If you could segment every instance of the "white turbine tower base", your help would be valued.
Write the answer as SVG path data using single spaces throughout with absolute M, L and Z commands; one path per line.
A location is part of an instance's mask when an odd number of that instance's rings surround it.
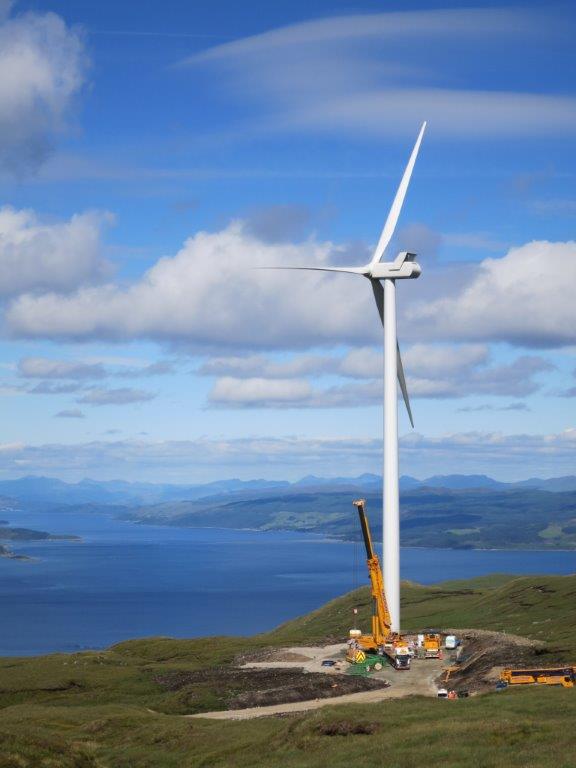
M 383 325 L 384 361 L 383 433 L 384 438 L 383 475 L 383 552 L 384 582 L 391 623 L 391 630 L 396 633 L 400 633 L 400 546 L 398 424 L 397 383 L 397 340 L 396 317 L 396 287 L 393 279 L 388 278 L 384 281 L 384 321 Z
M 421 128 L 372 258 L 369 264 L 359 267 L 309 267 L 305 266 L 273 267 L 268 269 L 305 270 L 357 274 L 370 280 L 383 328 L 384 356 L 384 390 L 383 395 L 384 415 L 383 510 L 383 548 L 384 582 L 393 633 L 400 633 L 400 535 L 397 380 L 399 384 L 410 421 L 414 427 L 397 335 L 396 316 L 396 280 L 417 278 L 422 271 L 416 262 L 414 253 L 400 252 L 393 261 L 381 261 L 394 234 L 426 126 L 425 121 Z

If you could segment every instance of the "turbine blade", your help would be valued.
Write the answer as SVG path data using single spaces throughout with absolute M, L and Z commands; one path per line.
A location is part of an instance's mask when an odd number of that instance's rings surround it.
M 314 271 L 333 272 L 357 274 L 362 275 L 366 275 L 368 271 L 368 267 L 344 267 L 340 268 L 336 267 L 318 267 L 296 266 L 264 266 L 262 267 L 256 267 L 253 269 L 266 270 L 295 270 Z
M 370 264 L 372 266 L 380 261 L 394 233 L 399 217 L 415 163 L 426 126 L 426 122 L 424 122 L 421 127 L 420 131 L 395 197 Z
M 398 341 L 397 344 L 397 374 L 405 405 L 412 428 L 414 428 L 414 423 L 409 398 L 407 387 L 405 379 L 401 355 Z
M 414 423 L 410 403 L 403 367 L 399 345 L 397 342 L 397 376 L 400 387 L 407 412 L 412 428 L 414 428 Z M 384 291 L 380 280 L 370 280 L 382 325 L 384 324 Z

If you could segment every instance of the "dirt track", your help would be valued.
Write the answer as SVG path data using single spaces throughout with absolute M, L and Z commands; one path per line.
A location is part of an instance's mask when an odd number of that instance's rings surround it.
M 372 703 L 390 699 L 414 695 L 436 696 L 437 689 L 436 680 L 446 666 L 446 662 L 434 659 L 414 660 L 412 669 L 405 671 L 396 671 L 387 665 L 380 673 L 372 673 L 371 680 L 390 680 L 390 687 L 352 693 L 326 698 L 297 701 L 240 709 L 217 711 L 188 716 L 188 717 L 227 720 L 240 720 L 308 711 L 331 705 L 350 703 Z M 345 661 L 340 669 L 321 667 L 322 660 L 328 658 L 337 659 L 342 657 L 344 646 L 340 644 L 330 646 L 309 648 L 303 647 L 282 649 L 263 661 L 247 663 L 244 668 L 257 670 L 270 669 L 299 669 L 309 673 L 317 674 L 321 672 L 342 678 L 342 669 L 346 669 Z

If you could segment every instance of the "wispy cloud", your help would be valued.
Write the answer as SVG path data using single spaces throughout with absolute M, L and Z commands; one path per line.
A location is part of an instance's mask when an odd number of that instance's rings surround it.
M 547 199 L 534 200 L 529 203 L 529 206 L 532 211 L 539 214 L 546 214 L 572 217 L 576 215 L 576 199 L 570 198 L 553 198 Z
M 24 473 L 56 475 L 65 479 L 79 479 L 83 477 L 141 479 L 143 471 L 150 480 L 180 482 L 204 481 L 228 476 L 281 478 L 292 479 L 309 473 L 329 475 L 342 474 L 342 467 L 349 474 L 381 470 L 381 438 L 352 439 L 348 438 L 253 437 L 229 440 L 147 441 L 141 440 L 97 441 L 72 445 L 58 444 L 29 445 L 20 443 L 0 444 L 0 475 L 8 477 L 20 476 Z M 576 446 L 576 429 L 543 435 L 531 434 L 504 435 L 491 432 L 460 433 L 426 438 L 416 432 L 400 439 L 402 470 L 418 476 L 454 472 L 485 472 L 503 479 L 515 479 L 573 472 L 573 459 Z
M 456 409 L 460 412 L 474 413 L 475 412 L 529 412 L 530 408 L 524 402 L 516 402 L 501 406 L 496 406 L 489 404 L 483 404 L 476 406 L 469 406 L 463 407 Z
M 558 22 L 546 15 L 525 9 L 481 9 L 423 10 L 333 17 L 299 23 L 209 48 L 179 63 L 181 67 L 209 67 L 218 72 L 220 86 L 227 83 L 230 94 L 252 102 L 257 116 L 248 121 L 248 130 L 345 132 L 363 136 L 404 135 L 425 119 L 429 119 L 435 134 L 463 138 L 569 134 L 576 130 L 576 100 L 569 97 L 525 92 L 488 91 L 477 88 L 471 76 L 469 88 L 460 84 L 467 79 L 462 67 L 455 88 L 453 62 L 474 53 L 497 60 L 503 49 L 509 55 L 513 45 L 520 56 L 529 42 L 536 43 L 546 29 L 549 34 L 566 35 Z
M 78 361 L 59 360 L 40 357 L 26 357 L 19 360 L 17 368 L 20 376 L 25 378 L 40 379 L 57 379 L 90 380 L 103 378 L 107 375 L 101 364 L 89 364 Z
M 155 398 L 157 393 L 149 392 L 144 390 L 129 388 L 108 389 L 104 388 L 92 388 L 85 392 L 76 402 L 93 406 L 101 406 L 114 405 L 119 406 L 146 402 Z
M 85 418 L 84 413 L 79 409 L 64 409 L 54 414 L 54 418 L 77 419 L 81 419 Z

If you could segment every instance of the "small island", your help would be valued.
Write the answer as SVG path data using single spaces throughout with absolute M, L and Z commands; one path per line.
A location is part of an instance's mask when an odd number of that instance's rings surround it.
M 52 541 L 56 540 L 73 541 L 81 541 L 80 537 L 74 535 L 62 534 L 53 534 L 43 531 L 38 531 L 31 529 L 8 526 L 7 521 L 0 521 L 0 541 L 14 541 L 18 542 L 35 541 Z M 29 556 L 17 554 L 7 547 L 0 544 L 0 558 L 5 558 L 23 561 L 30 561 L 35 559 Z

